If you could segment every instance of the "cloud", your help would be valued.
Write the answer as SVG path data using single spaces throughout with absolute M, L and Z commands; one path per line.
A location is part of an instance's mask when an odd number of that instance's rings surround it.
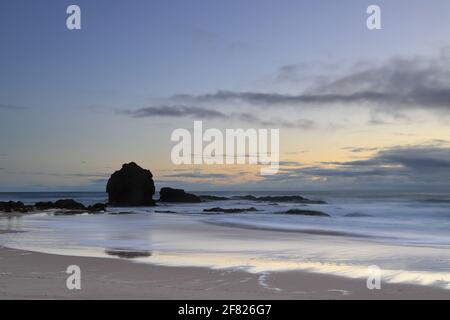
M 130 115 L 135 118 L 156 117 L 175 117 L 179 118 L 186 117 L 209 118 L 226 118 L 225 114 L 218 111 L 213 110 L 199 107 L 192 106 L 178 105 L 162 105 L 160 106 L 156 106 L 143 108 L 135 110 L 124 110 L 119 113 Z
M 414 171 L 419 174 L 423 172 L 430 172 L 428 171 L 440 172 L 443 170 L 450 169 L 450 148 L 437 148 L 434 146 L 416 146 L 414 147 L 403 147 L 381 151 L 375 156 L 367 160 L 362 160 L 339 163 L 336 163 L 342 166 L 366 166 L 389 167 L 399 166 L 400 168 L 407 169 Z
M 215 93 L 195 96 L 185 95 L 180 95 L 174 96 L 174 99 L 184 99 L 190 101 L 195 101 L 201 103 L 233 103 L 244 102 L 252 105 L 265 106 L 300 105 L 307 104 L 321 104 L 344 103 L 352 103 L 376 101 L 385 103 L 399 99 L 397 102 L 401 102 L 397 94 L 391 94 L 367 91 L 357 92 L 350 94 L 335 93 L 323 94 L 303 94 L 295 95 L 276 93 L 244 92 L 222 91 L 218 91 Z
M 253 114 L 245 112 L 231 112 L 227 114 L 216 110 L 200 107 L 180 105 L 161 105 L 132 110 L 122 110 L 118 112 L 121 114 L 129 115 L 135 118 L 168 117 L 183 118 L 189 117 L 196 119 L 209 119 L 232 120 L 236 120 L 265 127 L 278 127 L 303 129 L 307 130 L 315 127 L 315 121 L 304 119 L 299 119 L 292 121 L 281 119 L 262 120 L 257 116 Z
M 9 111 L 18 111 L 27 109 L 27 107 L 20 106 L 7 104 L 1 104 L 0 102 L 0 110 Z
M 419 108 L 450 111 L 450 50 L 442 50 L 438 55 L 430 57 L 395 57 L 380 63 L 365 63 L 363 68 L 357 63 L 343 74 L 332 79 L 327 79 L 325 84 L 317 85 L 298 94 L 290 94 L 271 92 L 257 92 L 221 91 L 200 95 L 176 95 L 171 98 L 176 101 L 187 101 L 199 104 L 209 103 L 236 104 L 243 103 L 262 107 L 291 106 L 316 106 L 328 107 L 336 104 L 349 105 L 360 105 L 380 108 L 394 112 L 400 115 L 396 109 Z M 288 65 L 283 67 L 279 76 L 284 79 L 293 77 L 300 67 L 296 65 Z M 316 77 L 310 80 L 315 81 Z
M 380 148 L 375 147 L 371 148 L 357 147 L 345 147 L 340 149 L 345 150 L 352 152 L 352 153 L 356 153 L 369 152 L 376 151 Z
M 419 188 L 432 188 L 437 187 L 450 189 L 450 148 L 448 144 L 435 142 L 435 144 L 398 146 L 380 150 L 367 159 L 343 162 L 323 162 L 316 166 L 297 168 L 280 168 L 281 176 L 265 178 L 274 181 L 297 181 L 303 179 L 315 179 L 330 186 L 335 186 L 353 188 L 363 186 L 370 188 L 375 186 L 388 188 L 404 186 Z
M 229 175 L 225 174 L 213 173 L 193 172 L 178 172 L 180 173 L 175 173 L 162 176 L 164 178 L 185 178 L 204 179 L 225 179 L 230 177 Z
M 43 176 L 62 177 L 66 177 L 85 178 L 100 178 L 109 176 L 107 174 L 99 173 L 57 173 L 53 172 L 33 171 L 20 171 L 18 172 L 10 172 L 15 174 L 30 175 Z
M 276 120 L 264 121 L 260 121 L 260 124 L 265 127 L 277 127 L 277 126 L 286 128 L 299 129 L 303 129 L 307 130 L 312 129 L 316 127 L 316 123 L 312 120 L 300 119 L 293 121 L 291 121 L 280 119 Z
M 295 167 L 302 166 L 303 164 L 299 162 L 295 161 L 279 161 L 279 166 L 283 166 L 290 167 L 290 166 Z

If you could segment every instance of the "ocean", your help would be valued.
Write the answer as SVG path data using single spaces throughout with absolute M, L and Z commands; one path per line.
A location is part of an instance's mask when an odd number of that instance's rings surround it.
M 195 266 L 245 270 L 249 272 L 276 272 L 286 270 L 302 270 L 358 278 L 366 278 L 369 266 L 377 266 L 382 270 L 383 280 L 389 282 L 401 282 L 450 288 L 450 194 L 441 193 L 393 192 L 362 192 L 193 192 L 199 195 L 231 196 L 236 195 L 300 195 L 315 200 L 325 200 L 327 204 L 270 203 L 245 200 L 227 200 L 207 202 L 196 204 L 161 204 L 156 207 L 124 208 L 108 208 L 107 214 L 91 215 L 57 216 L 47 212 L 19 217 L 0 218 L 0 230 L 25 231 L 0 235 L 0 245 L 12 248 L 66 255 L 131 259 L 136 262 L 176 266 Z M 36 202 L 70 198 L 88 205 L 107 201 L 107 195 L 101 192 L 65 193 L 0 193 L 0 201 L 11 200 L 32 204 Z M 202 210 L 215 207 L 228 208 L 257 208 L 255 212 L 231 214 L 204 214 Z M 327 213 L 330 217 L 292 215 L 282 214 L 291 209 L 315 210 Z

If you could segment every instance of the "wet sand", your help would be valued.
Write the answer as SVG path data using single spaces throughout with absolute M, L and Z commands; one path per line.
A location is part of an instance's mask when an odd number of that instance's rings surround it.
M 186 267 L 167 267 L 136 263 L 129 259 L 72 257 L 31 252 L 0 247 L 0 299 L 179 299 L 183 300 L 202 299 L 231 299 L 235 300 L 250 299 L 450 299 L 450 290 L 422 286 L 382 283 L 382 290 L 367 290 L 366 281 L 298 271 L 255 274 L 242 271 L 224 270 L 214 270 L 206 268 Z M 81 269 L 81 290 L 67 290 L 66 281 L 68 276 L 65 272 L 69 265 L 78 265 Z

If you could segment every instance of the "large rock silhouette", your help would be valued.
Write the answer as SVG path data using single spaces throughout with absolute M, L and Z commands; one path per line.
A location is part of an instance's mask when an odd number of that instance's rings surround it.
M 135 163 L 131 162 L 122 166 L 121 170 L 114 172 L 108 182 L 106 190 L 109 196 L 109 204 L 119 206 L 152 206 L 156 204 L 152 198 L 155 192 L 155 188 L 152 173 L 148 170 L 143 169 Z

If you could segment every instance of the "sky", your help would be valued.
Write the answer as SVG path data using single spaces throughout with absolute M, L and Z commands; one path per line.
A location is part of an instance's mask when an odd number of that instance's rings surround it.
M 450 2 L 443 0 L 422 1 L 416 0 L 340 0 L 188 0 L 3 0 L 0 6 L 0 191 L 103 191 L 108 177 L 124 163 L 132 161 L 151 170 L 158 186 L 171 186 L 194 190 L 286 190 L 381 189 L 448 190 L 450 186 L 450 39 Z M 205 128 L 280 128 L 280 171 L 274 176 L 261 176 L 257 165 L 174 165 L 171 160 L 171 133 L 178 128 L 193 129 L 193 120 L 202 120 Z M 68 30 L 66 9 L 71 3 L 81 7 L 82 30 Z M 366 9 L 371 3 L 381 7 L 382 30 L 368 30 Z

